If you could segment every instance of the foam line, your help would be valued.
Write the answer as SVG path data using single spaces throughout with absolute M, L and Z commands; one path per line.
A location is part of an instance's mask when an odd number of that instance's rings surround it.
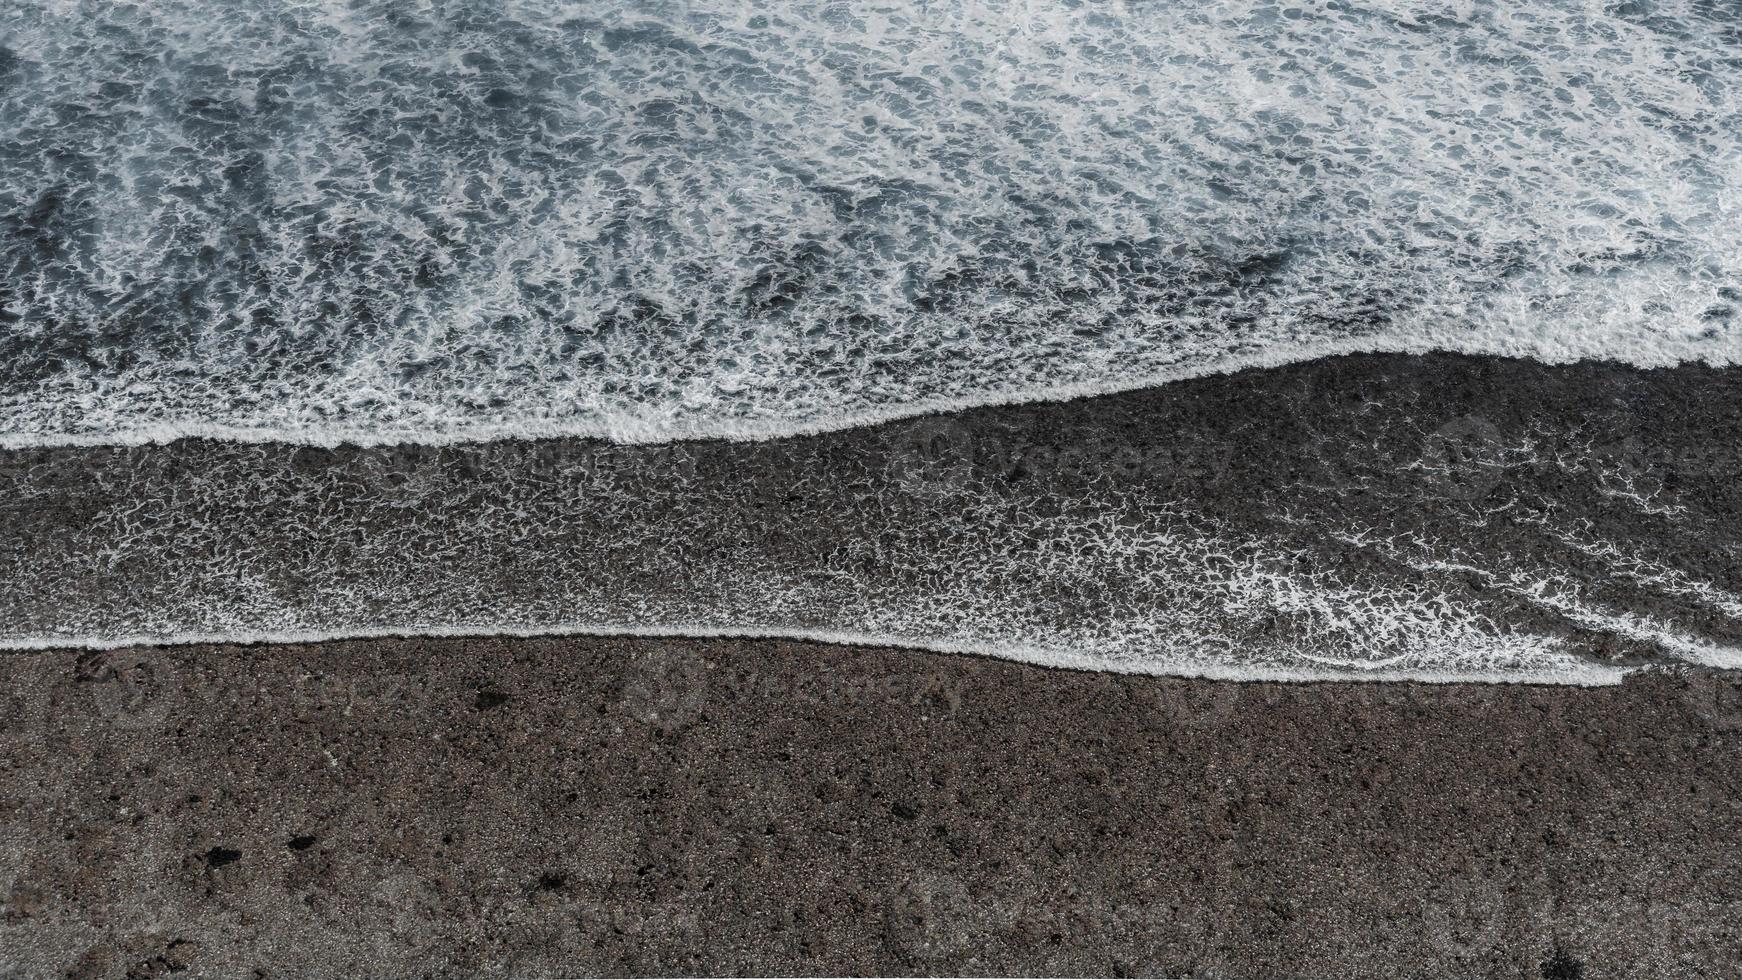
M 1364 354 L 1495 356 L 1557 366 L 1585 362 L 1623 364 L 1647 371 L 1694 363 L 1720 368 L 1742 364 L 1742 353 L 1689 348 L 1677 353 L 1635 344 L 1597 354 L 1556 355 L 1552 352 L 1524 351 L 1519 343 L 1456 347 L 1428 342 L 1376 341 L 1358 338 L 1297 349 L 1268 349 L 1194 366 L 1134 376 L 892 405 L 821 419 L 761 423 L 718 419 L 678 425 L 620 420 L 602 421 L 580 418 L 557 421 L 525 420 L 502 424 L 461 423 L 448 427 L 403 432 L 375 421 L 362 428 L 337 424 L 298 427 L 233 425 L 208 422 L 158 422 L 110 432 L 36 432 L 0 431 L 0 449 L 143 446 L 198 439 L 254 444 L 276 443 L 316 447 L 413 445 L 439 447 L 506 441 L 600 439 L 628 446 L 699 440 L 750 442 L 818 435 L 932 415 L 948 415 L 969 410 L 1027 404 L 1069 402 L 1147 389 L 1193 379 L 1272 369 L 1298 363 Z
M 1614 686 L 1638 669 L 1581 663 L 1539 671 L 1456 671 L 1376 669 L 1353 674 L 1345 670 L 1324 671 L 1266 666 L 1147 667 L 1140 663 L 1105 660 L 1073 651 L 1025 645 L 982 645 L 902 636 L 775 627 L 739 627 L 675 626 L 627 628 L 580 624 L 561 624 L 531 628 L 427 626 L 409 630 L 356 628 L 347 630 L 61 638 L 55 637 L 0 637 L 0 651 L 48 651 L 70 649 L 110 650 L 138 647 L 201 645 L 288 645 L 391 638 L 476 638 L 503 637 L 523 639 L 575 636 L 694 639 L 788 640 L 841 646 L 880 647 L 1000 659 L 1046 668 L 1249 683 L 1410 682 L 1433 684 L 1491 683 L 1533 685 Z

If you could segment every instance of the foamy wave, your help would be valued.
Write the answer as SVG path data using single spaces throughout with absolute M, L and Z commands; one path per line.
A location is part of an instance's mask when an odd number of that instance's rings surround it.
M 205 441 L 151 447 L 6 451 L 0 466 L 0 648 L 285 641 L 396 635 L 775 636 L 974 653 L 1057 667 L 1230 679 L 1614 682 L 1629 670 L 1658 666 L 1742 667 L 1742 606 L 1724 584 L 1736 580 L 1735 481 L 1719 479 L 1709 444 L 1734 445 L 1736 375 L 1690 369 L 1663 375 L 1583 366 L 1555 370 L 1524 362 L 1397 358 L 1311 365 L 1082 403 L 920 420 L 806 439 L 623 446 L 601 441 L 490 442 L 460 447 L 321 448 Z M 1494 421 L 1461 414 L 1475 397 Z M 1653 431 L 1653 445 L 1615 435 Z
M 538 460 L 491 448 L 480 470 L 386 492 L 375 456 L 312 470 L 282 447 L 214 449 L 200 455 L 199 480 L 164 479 L 158 468 L 104 467 L 97 482 L 107 503 L 81 530 L 38 542 L 0 570 L 31 587 L 12 598 L 1 645 L 22 647 L 386 635 L 551 634 L 782 636 L 893 644 L 1089 670 L 1254 680 L 1503 679 L 1584 683 L 1613 682 L 1619 670 L 1583 660 L 1562 640 L 1496 621 L 1477 605 L 1446 600 L 1443 584 L 1317 568 L 1300 545 L 1219 525 L 1179 504 L 1140 493 L 1065 495 L 1032 488 L 1005 495 L 970 485 L 925 487 L 913 496 L 892 485 L 854 490 L 860 477 L 817 464 L 775 468 L 782 494 L 814 501 L 803 513 L 770 514 L 756 499 L 776 487 L 723 485 L 665 457 L 624 456 L 602 467 L 594 458 Z M 167 492 L 173 506 L 150 503 Z
M 1646 366 L 1742 360 L 1742 92 L 1742 14 L 1702 0 L 1600 6 L 1575 0 L 1492 6 L 1428 0 L 1287 7 L 1247 0 L 1212 5 L 794 2 L 769 13 L 742 1 L 408 4 L 197 0 L 93 5 L 13 2 L 0 62 L 0 446 L 129 443 L 198 435 L 317 444 L 450 441 L 581 434 L 629 441 L 791 435 L 989 403 L 1085 395 L 1343 352 L 1447 350 L 1563 361 L 1595 357 Z
M 1428 354 L 1453 353 L 1527 358 L 1550 365 L 1597 359 L 1649 369 L 1699 362 L 1722 368 L 1739 363 L 1732 355 L 1689 344 L 1675 350 L 1623 343 L 1618 336 L 1606 344 L 1589 337 L 1582 348 L 1533 349 L 1517 341 L 1449 351 L 1429 341 L 1410 343 L 1394 338 L 1325 342 L 1312 347 L 1280 347 L 1139 376 L 1125 374 L 1097 381 L 988 392 L 951 399 L 920 400 L 813 419 L 711 419 L 680 422 L 648 417 L 649 406 L 627 406 L 610 418 L 579 417 L 488 422 L 460 416 L 443 421 L 424 420 L 415 428 L 380 421 L 255 424 L 246 425 L 208 421 L 160 421 L 86 431 L 0 432 L 0 449 L 153 445 L 184 439 L 211 439 L 253 444 L 270 443 L 324 447 L 414 445 L 439 447 L 507 440 L 603 439 L 630 446 L 683 440 L 716 439 L 739 442 L 812 435 L 930 415 L 1034 402 L 1068 401 L 1140 390 L 1187 379 L 1271 368 L 1318 359 L 1364 353 Z

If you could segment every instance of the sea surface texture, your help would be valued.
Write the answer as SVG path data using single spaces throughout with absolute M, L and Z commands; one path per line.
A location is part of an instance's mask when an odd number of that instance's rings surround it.
M 0 6 L 0 648 L 448 633 L 742 633 L 889 642 L 1083 668 L 1225 677 L 1611 682 L 1641 666 L 1742 667 L 1742 7 L 1729 0 L 1355 0 L 1179 2 L 355 0 L 12 1 Z
M 1169 379 L 1350 351 L 1452 350 L 1539 358 L 1732 364 L 1742 347 L 1742 9 L 1728 0 L 1359 0 L 1183 2 L 686 2 L 162 0 L 146 3 L 12 0 L 0 12 L 0 400 L 6 445 L 113 444 L 190 434 L 324 444 L 434 442 L 516 435 L 592 435 L 632 441 L 815 431 L 940 408 L 1131 388 Z

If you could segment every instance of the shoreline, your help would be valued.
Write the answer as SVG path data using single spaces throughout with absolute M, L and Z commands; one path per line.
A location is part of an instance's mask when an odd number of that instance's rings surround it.
M 930 399 L 847 412 L 825 421 L 732 424 L 714 423 L 713 427 L 673 427 L 668 423 L 493 423 L 406 430 L 384 421 L 367 428 L 159 424 L 110 432 L 0 433 L 0 451 L 75 449 L 123 449 L 199 441 L 328 449 L 457 448 L 507 442 L 600 441 L 631 448 L 693 443 L 751 444 L 821 437 L 939 417 L 1071 405 L 1124 396 L 1135 396 L 1176 385 L 1260 375 L 1337 361 L 1424 359 L 1455 362 L 1495 362 L 1549 369 L 1588 369 L 1600 372 L 1721 372 L 1742 368 L 1742 355 L 1692 344 L 1672 355 L 1654 350 L 1644 357 L 1623 357 L 1620 350 L 1575 353 L 1533 350 L 1528 345 L 1452 348 L 1429 341 L 1369 343 L 1372 338 L 1352 338 L 1346 342 L 1317 344 L 1310 351 L 1266 349 L 1258 354 L 1217 359 L 1185 369 L 1156 371 L 1133 379 L 1086 381 L 1044 386 L 1023 392 L 990 392 L 972 396 Z
M 1202 673 L 1155 672 L 1101 665 L 1066 651 L 1030 650 L 980 650 L 967 645 L 929 642 L 917 639 L 819 631 L 785 631 L 775 628 L 619 628 L 559 625 L 546 629 L 427 628 L 420 630 L 366 630 L 336 634 L 229 636 L 116 637 L 82 642 L 67 642 L 49 638 L 24 641 L 0 640 L 0 655 L 16 653 L 99 653 L 188 648 L 262 649 L 380 641 L 458 640 L 487 641 L 552 640 L 556 641 L 633 640 L 709 643 L 713 641 L 786 642 L 829 648 L 860 648 L 906 654 L 1003 661 L 1043 670 L 1240 684 L 1412 684 L 1435 685 L 1478 684 L 1598 688 L 1619 685 L 1637 673 L 1719 671 L 1727 668 L 1681 663 L 1654 663 L 1611 668 L 1589 665 L 1587 674 L 1571 675 L 1589 680 L 1570 680 L 1566 674 L 1498 674 L 1490 678 L 1468 675 L 1375 672 L 1344 675 L 1261 673 L 1262 668 L 1230 668 L 1221 673 L 1210 667 Z
M 0 522 L 17 546 L 0 557 L 0 647 L 103 646 L 166 639 L 274 639 L 396 634 L 760 634 L 880 642 L 1122 672 L 1240 678 L 1612 681 L 1623 671 L 1653 664 L 1742 665 L 1742 558 L 1741 419 L 1742 371 L 1692 367 L 1658 371 L 1456 357 L 1371 356 L 1336 359 L 1075 402 L 979 410 L 776 442 L 627 446 L 583 440 L 370 449 L 190 442 L 157 447 L 0 451 Z

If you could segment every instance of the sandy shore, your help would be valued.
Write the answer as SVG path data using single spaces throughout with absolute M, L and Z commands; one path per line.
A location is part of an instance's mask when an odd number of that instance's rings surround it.
M 783 642 L 576 640 L 390 640 L 316 645 L 8 654 L 0 726 L 0 955 L 6 976 L 304 976 L 790 973 L 1187 975 L 1205 977 L 1666 977 L 1719 975 L 1734 967 L 1742 913 L 1742 690 L 1733 676 L 1644 674 L 1614 688 L 1384 685 L 1241 685 L 1057 671 L 985 659 Z
M 165 446 L 0 452 L 0 607 L 0 648 L 441 634 L 726 633 L 750 628 L 778 635 L 989 653 L 1056 666 L 1252 680 L 1332 677 L 1607 682 L 1640 663 L 1742 667 L 1742 415 L 1742 373 L 1690 366 L 1667 371 L 1456 357 L 1375 356 L 1333 359 L 1076 402 L 993 408 L 775 442 L 625 446 L 573 440 L 362 449 L 183 441 Z

